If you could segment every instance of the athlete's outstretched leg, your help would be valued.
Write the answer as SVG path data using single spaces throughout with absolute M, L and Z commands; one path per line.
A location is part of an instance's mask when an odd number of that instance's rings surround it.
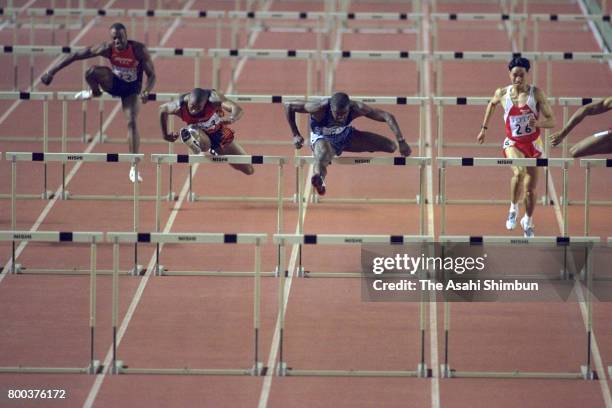
M 236 142 L 234 141 L 229 144 L 219 149 L 219 153 L 223 155 L 245 155 L 249 154 Z M 252 175 L 254 172 L 254 167 L 250 164 L 229 164 L 234 168 L 238 170 L 247 175 Z
M 575 158 L 599 154 L 608 154 L 612 153 L 612 130 L 597 133 L 582 140 L 570 148 L 570 155 Z
M 326 190 L 324 180 L 327 173 L 327 166 L 330 165 L 335 154 L 335 150 L 329 141 L 324 139 L 319 139 L 314 143 L 313 150 L 313 155 L 315 160 L 311 182 L 320 195 L 324 195 Z
M 396 143 L 394 141 L 383 136 L 375 133 L 353 129 L 350 141 L 348 143 L 345 147 L 344 150 L 351 152 L 383 152 L 392 153 L 396 151 L 397 147 Z
M 95 97 L 99 97 L 102 93 L 102 91 L 108 92 L 112 89 L 113 83 L 113 74 L 111 70 L 107 67 L 103 66 L 92 66 L 87 69 L 85 75 L 85 79 L 91 89 L 92 95 Z

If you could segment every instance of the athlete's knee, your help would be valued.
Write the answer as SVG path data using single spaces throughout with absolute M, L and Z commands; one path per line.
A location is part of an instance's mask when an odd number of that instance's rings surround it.
M 383 146 L 383 151 L 388 153 L 392 153 L 396 151 L 397 149 L 397 144 L 393 141 L 389 139 L 386 139 L 385 143 Z
M 244 174 L 249 175 L 255 174 L 254 173 L 255 171 L 253 166 L 251 165 L 245 165 L 241 170 Z
M 85 78 L 88 80 L 100 80 L 100 70 L 98 66 L 91 66 L 86 70 L 85 74 Z

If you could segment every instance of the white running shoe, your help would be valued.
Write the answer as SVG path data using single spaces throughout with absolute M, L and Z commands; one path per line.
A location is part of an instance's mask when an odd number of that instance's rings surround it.
M 202 153 L 202 149 L 198 140 L 195 136 L 197 130 L 187 127 L 180 129 L 181 139 L 190 149 L 194 154 L 198 155 Z
M 524 237 L 529 238 L 534 237 L 534 228 L 533 224 L 528 225 L 526 217 L 523 217 L 520 222 L 521 226 L 523 229 L 524 233 Z
M 132 166 L 130 167 L 129 178 L 132 183 L 134 183 L 136 179 L 136 170 L 135 166 Z M 138 172 L 138 182 L 142 182 L 143 180 L 140 174 L 140 172 Z
M 74 95 L 74 99 L 77 100 L 88 100 L 92 98 L 93 96 L 93 92 L 90 90 L 82 90 Z
M 506 227 L 508 230 L 512 230 L 515 229 L 517 220 L 517 212 L 515 211 L 509 211 L 507 220 L 506 221 Z

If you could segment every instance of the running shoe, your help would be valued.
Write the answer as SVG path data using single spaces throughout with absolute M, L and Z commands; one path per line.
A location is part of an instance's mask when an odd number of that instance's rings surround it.
M 523 217 L 520 222 L 521 226 L 523 229 L 524 233 L 524 237 L 529 238 L 534 237 L 534 228 L 533 224 L 528 224 L 527 219 Z
M 517 212 L 515 211 L 509 211 L 507 220 L 506 221 L 506 227 L 508 230 L 512 230 L 515 229 L 517 220 Z
M 93 96 L 93 92 L 90 90 L 82 90 L 74 95 L 74 99 L 77 100 L 88 100 L 92 98 Z
M 313 175 L 311 179 L 311 183 L 319 195 L 325 195 L 326 191 L 326 188 L 324 180 L 320 175 L 316 174 L 317 175 Z
M 196 130 L 188 127 L 180 129 L 180 135 L 182 140 L 190 149 L 193 153 L 197 155 L 201 153 L 202 149 L 198 140 L 195 136 Z
M 130 167 L 129 178 L 132 183 L 134 183 L 136 179 L 136 168 L 135 166 L 132 166 Z M 140 172 L 138 172 L 138 177 L 137 175 L 138 182 L 142 182 L 143 180 L 140 174 Z

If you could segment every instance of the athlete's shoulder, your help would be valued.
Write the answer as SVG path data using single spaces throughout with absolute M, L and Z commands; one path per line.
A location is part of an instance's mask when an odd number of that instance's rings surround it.
M 140 60 L 143 60 L 147 58 L 150 58 L 148 49 L 147 49 L 146 45 L 137 41 L 133 40 L 128 40 L 129 45 L 131 45 L 133 51 L 136 58 Z

